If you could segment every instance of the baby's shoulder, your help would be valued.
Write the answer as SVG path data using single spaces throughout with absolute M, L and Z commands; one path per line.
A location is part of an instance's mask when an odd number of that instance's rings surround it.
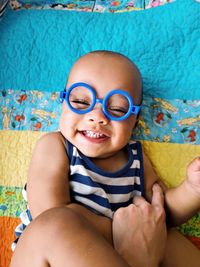
M 66 147 L 65 146 L 65 141 L 63 135 L 59 132 L 52 132 L 50 133 L 46 133 L 44 134 L 38 139 L 36 143 L 36 147 L 42 148 L 47 147 L 52 148 L 56 146 Z
M 58 131 L 56 132 L 51 132 L 42 134 L 40 138 L 39 137 L 38 142 L 42 142 L 61 140 L 59 141 L 64 140 L 64 138 L 62 134 Z

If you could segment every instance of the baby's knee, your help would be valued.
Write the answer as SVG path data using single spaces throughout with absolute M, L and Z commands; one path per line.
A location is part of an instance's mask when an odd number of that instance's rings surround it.
M 80 215 L 74 211 L 66 207 L 59 207 L 57 208 L 53 208 L 46 211 L 39 215 L 32 223 L 32 227 L 34 227 L 34 229 L 39 229 L 37 230 L 41 233 L 46 234 L 50 233 L 52 238 L 53 234 L 57 235 L 58 234 L 62 234 L 63 231 L 68 232 L 66 231 L 72 232 L 77 230 L 85 225 L 85 219 Z
M 84 229 L 84 224 L 87 228 L 87 224 L 82 216 L 78 214 L 72 210 L 66 207 L 61 207 L 57 208 L 53 208 L 46 211 L 42 213 L 37 217 L 27 226 L 19 240 L 17 244 L 17 247 L 29 245 L 37 247 L 40 246 L 45 247 L 53 241 L 55 242 L 57 241 L 62 242 L 64 239 L 70 242 L 79 231 Z
M 86 225 L 84 218 L 80 215 L 72 210 L 66 207 L 55 207 L 57 208 L 52 208 L 43 212 L 37 217 L 27 226 L 22 235 L 19 239 L 24 239 L 25 235 L 25 239 L 32 240 L 37 240 L 37 243 L 46 239 L 47 243 L 49 238 L 51 242 L 53 238 L 59 239 L 58 238 L 63 236 L 64 233 L 68 235 L 69 237 L 72 233 L 76 233 L 79 229 L 84 227 L 84 225 Z
M 62 207 L 64 208 L 53 208 L 46 211 L 41 214 L 36 218 L 28 225 L 19 239 L 12 260 L 11 267 L 18 266 L 47 266 L 45 263 L 47 259 L 51 258 L 50 251 L 54 251 L 58 248 L 66 247 L 66 244 L 69 248 L 73 242 L 75 234 L 81 229 L 84 219 L 68 208 Z M 25 260 L 29 258 L 29 256 L 32 258 L 32 265 L 28 264 Z M 24 259 L 23 255 L 29 255 Z M 41 262 L 45 264 L 41 265 Z

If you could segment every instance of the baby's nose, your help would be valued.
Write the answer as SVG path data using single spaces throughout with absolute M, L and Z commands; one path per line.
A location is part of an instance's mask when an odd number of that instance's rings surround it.
M 88 118 L 89 121 L 95 123 L 106 125 L 109 121 L 109 120 L 105 115 L 103 112 L 102 107 L 100 104 L 97 104 L 93 110 L 87 114 Z

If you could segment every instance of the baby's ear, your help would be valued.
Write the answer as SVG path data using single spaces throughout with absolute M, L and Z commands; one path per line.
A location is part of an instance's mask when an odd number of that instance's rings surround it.
M 137 120 L 138 121 L 140 117 L 141 111 L 141 107 L 138 113 L 136 118 Z
M 138 124 L 140 117 L 141 110 L 140 110 L 137 115 L 135 124 L 134 128 L 136 128 Z
M 139 120 L 137 116 L 134 127 L 132 128 L 135 129 L 137 127 Z

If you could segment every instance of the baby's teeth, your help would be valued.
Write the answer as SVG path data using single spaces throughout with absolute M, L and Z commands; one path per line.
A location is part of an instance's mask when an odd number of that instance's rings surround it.
M 103 136 L 103 134 L 97 133 L 90 131 L 86 131 L 87 136 L 93 138 L 98 138 Z

